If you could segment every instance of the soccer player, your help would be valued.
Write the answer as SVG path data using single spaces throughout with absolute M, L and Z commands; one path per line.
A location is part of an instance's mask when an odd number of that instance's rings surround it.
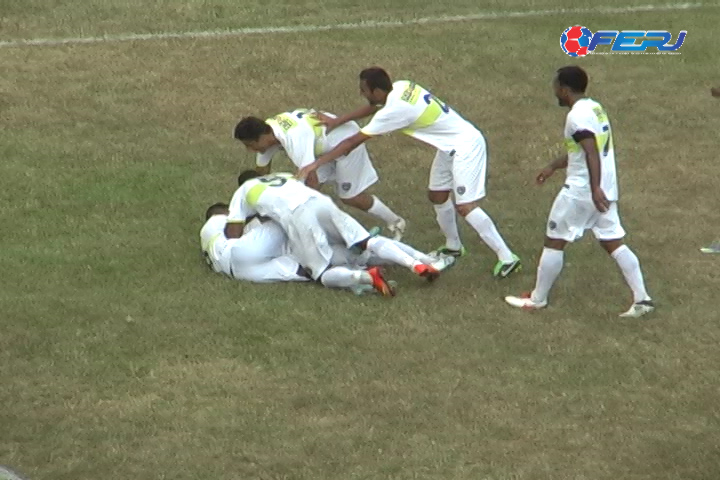
M 240 186 L 232 197 L 224 234 L 229 239 L 238 238 L 242 235 L 246 220 L 255 215 L 269 217 L 280 225 L 288 236 L 291 254 L 298 261 L 314 280 L 327 284 L 328 278 L 333 277 L 334 281 L 350 283 L 356 281 L 351 272 L 341 272 L 334 268 L 330 268 L 333 251 L 330 243 L 342 243 L 348 248 L 358 248 L 362 251 L 366 250 L 384 260 L 407 267 L 416 274 L 431 281 L 439 276 L 439 271 L 432 266 L 417 260 L 384 237 L 373 237 L 354 219 L 337 207 L 328 196 L 308 187 L 288 174 L 280 173 L 260 177 L 255 170 L 242 172 L 237 181 Z M 393 296 L 395 292 L 385 280 L 379 268 L 367 270 L 372 277 L 373 286 L 384 296 Z
M 535 288 L 531 293 L 518 297 L 509 295 L 505 300 L 512 306 L 527 309 L 539 309 L 547 306 L 549 293 L 563 266 L 564 250 L 567 243 L 580 239 L 587 229 L 591 229 L 601 245 L 616 261 L 633 293 L 633 305 L 620 317 L 639 317 L 653 311 L 654 305 L 646 289 L 638 258 L 623 242 L 625 231 L 621 225 L 617 207 L 618 191 L 612 132 L 608 117 L 602 105 L 585 95 L 588 79 L 586 72 L 578 66 L 568 66 L 559 69 L 553 83 L 554 91 L 560 105 L 570 109 L 565 122 L 564 135 L 567 152 L 542 170 L 535 180 L 541 186 L 559 169 L 567 168 L 567 177 L 551 208 L 547 225 L 544 247 L 539 263 Z
M 459 236 L 455 211 L 462 215 L 485 243 L 496 253 L 498 260 L 493 272 L 496 277 L 504 278 L 520 268 L 520 259 L 510 250 L 491 219 L 477 202 L 485 197 L 485 187 L 487 163 L 487 146 L 483 135 L 477 128 L 420 85 L 406 80 L 393 82 L 383 69 L 375 67 L 363 70 L 360 74 L 360 91 L 370 104 L 353 112 L 334 119 L 317 115 L 330 129 L 346 122 L 373 115 L 369 123 L 358 132 L 347 138 L 330 151 L 319 156 L 315 162 L 302 168 L 297 175 L 303 178 L 339 157 L 348 154 L 371 138 L 398 130 L 437 149 L 430 173 L 429 198 L 434 205 L 437 221 L 446 238 L 446 244 L 436 252 L 460 257 L 465 251 Z M 454 202 L 450 198 L 450 192 L 454 192 Z
M 262 175 L 270 173 L 272 159 L 280 150 L 284 150 L 295 166 L 301 168 L 313 163 L 317 156 L 330 150 L 343 140 L 359 131 L 359 126 L 354 122 L 349 122 L 329 133 L 314 115 L 314 111 L 306 109 L 298 109 L 293 111 L 281 113 L 265 121 L 256 117 L 245 117 L 234 128 L 234 138 L 243 142 L 247 148 L 257 153 L 256 159 L 257 171 Z M 343 203 L 364 211 L 384 222 L 396 240 L 401 239 L 406 227 L 406 222 L 388 207 L 376 196 L 367 193 L 368 188 L 378 181 L 378 175 L 372 164 L 367 149 L 363 146 L 345 156 L 325 165 L 306 178 L 306 185 L 318 189 L 320 184 L 333 182 L 337 194 Z

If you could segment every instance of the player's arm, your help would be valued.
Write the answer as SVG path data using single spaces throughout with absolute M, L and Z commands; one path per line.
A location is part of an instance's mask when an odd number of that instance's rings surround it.
M 260 175 L 268 175 L 271 171 L 272 161 L 274 156 L 276 152 L 276 149 L 272 148 L 262 153 L 257 153 L 256 158 L 256 172 Z
M 244 222 L 234 222 L 228 221 L 225 226 L 224 233 L 227 239 L 232 239 L 239 238 L 242 236 L 244 228 Z
M 268 174 L 272 171 L 271 170 L 272 161 L 266 165 L 262 166 L 258 165 L 257 164 L 255 169 L 258 174 L 262 176 Z
M 590 178 L 590 184 L 593 200 L 597 209 L 602 212 L 607 211 L 610 204 L 600 186 L 601 172 L 601 165 L 599 153 L 594 133 L 588 130 L 579 130 L 573 134 L 573 138 L 581 147 L 584 151 Z
M 342 156 L 346 155 L 372 137 L 362 132 L 358 132 L 352 136 L 347 138 L 339 143 L 335 148 L 317 158 L 314 162 L 307 165 L 301 168 L 296 176 L 299 178 L 306 178 L 321 166 L 337 159 Z
M 322 124 L 326 125 L 327 133 L 338 126 L 348 122 L 365 118 L 376 113 L 382 106 L 372 105 L 368 104 L 353 111 L 336 117 L 331 117 L 320 112 L 316 112 L 315 116 L 320 122 Z
M 567 168 L 568 162 L 568 157 L 567 153 L 566 153 L 558 157 L 544 168 L 541 171 L 536 178 L 536 182 L 541 185 L 551 176 L 553 175 L 556 170 Z

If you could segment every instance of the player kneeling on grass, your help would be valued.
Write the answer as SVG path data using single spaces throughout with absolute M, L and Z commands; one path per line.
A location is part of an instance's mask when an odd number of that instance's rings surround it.
M 341 267 L 330 267 L 333 251 L 331 244 L 340 244 L 363 251 L 368 250 L 372 254 L 386 261 L 407 267 L 416 274 L 429 280 L 434 280 L 440 273 L 437 268 L 417 260 L 387 239 L 380 237 L 371 237 L 367 230 L 354 219 L 335 205 L 329 197 L 308 187 L 288 174 L 279 173 L 260 177 L 255 170 L 247 170 L 238 177 L 239 187 L 232 198 L 224 234 L 229 239 L 241 237 L 246 219 L 255 215 L 267 217 L 278 223 L 288 236 L 291 256 L 295 257 L 311 277 L 327 286 L 347 286 L 363 282 L 355 273 Z M 394 290 L 385 280 L 379 267 L 367 270 L 375 289 L 384 296 L 394 296 Z
M 653 311 L 654 305 L 646 290 L 639 262 L 636 256 L 623 242 L 625 231 L 621 225 L 617 207 L 618 191 L 612 133 L 608 117 L 603 107 L 596 101 L 585 96 L 588 79 L 587 75 L 580 67 L 570 66 L 559 69 L 553 83 L 556 96 L 560 105 L 570 108 L 565 124 L 564 137 L 568 152 L 540 172 L 536 180 L 538 184 L 543 184 L 557 169 L 568 168 L 565 184 L 557 196 L 550 211 L 546 233 L 545 246 L 539 263 L 535 288 L 531 293 L 519 297 L 509 296 L 505 300 L 512 306 L 527 309 L 538 309 L 547 306 L 549 292 L 562 269 L 565 245 L 582 237 L 586 229 L 591 229 L 603 248 L 615 259 L 633 293 L 634 303 L 621 317 L 639 317 Z
M 213 271 L 227 275 L 235 279 L 261 283 L 292 281 L 309 281 L 310 277 L 295 259 L 290 256 L 286 234 L 278 224 L 271 220 L 260 221 L 258 217 L 247 223 L 241 238 L 228 240 L 224 234 L 229 209 L 227 204 L 218 203 L 209 207 L 206 213 L 206 221 L 200 233 L 202 251 L 208 264 Z M 336 267 L 343 266 L 355 271 L 359 280 L 367 282 L 348 286 L 350 290 L 357 294 L 373 291 L 372 278 L 364 269 L 368 266 L 379 266 L 387 263 L 376 257 L 371 257 L 367 251 L 361 254 L 352 252 L 343 245 L 332 245 L 333 253 L 331 264 Z M 455 259 L 451 257 L 435 259 L 403 243 L 386 239 L 394 243 L 400 248 L 417 260 L 423 262 L 431 262 L 434 267 L 441 271 L 453 265 Z M 327 280 L 332 284 L 332 274 Z M 339 288 L 346 285 L 334 285 Z
M 234 138 L 241 141 L 250 150 L 257 152 L 256 169 L 261 176 L 270 173 L 272 159 L 282 149 L 298 169 L 314 163 L 317 156 L 330 150 L 342 141 L 360 131 L 360 127 L 354 122 L 348 122 L 328 133 L 326 128 L 315 116 L 314 110 L 304 109 L 297 109 L 290 112 L 284 112 L 264 121 L 256 117 L 245 117 L 234 128 Z M 379 180 L 366 147 L 362 146 L 335 161 L 328 163 L 306 178 L 305 183 L 316 190 L 321 184 L 333 183 L 337 194 L 343 203 L 359 209 L 385 222 L 396 240 L 400 240 L 406 227 L 406 222 L 383 203 L 377 196 L 368 194 L 367 190 Z M 335 116 L 325 113 L 330 118 Z

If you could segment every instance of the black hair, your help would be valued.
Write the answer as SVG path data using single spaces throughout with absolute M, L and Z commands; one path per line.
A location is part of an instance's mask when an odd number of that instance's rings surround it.
M 364 80 L 371 91 L 378 89 L 388 92 L 392 91 L 392 82 L 390 77 L 384 69 L 377 67 L 373 67 L 362 70 L 359 76 L 360 80 Z
M 256 170 L 244 170 L 246 171 L 241 172 L 239 176 L 238 177 L 238 186 L 241 186 L 247 181 L 260 176 Z
M 240 120 L 234 128 L 233 135 L 235 139 L 243 141 L 257 141 L 261 135 L 273 132 L 272 129 L 266 122 L 259 118 L 250 116 L 252 117 L 246 117 Z
M 228 209 L 229 209 L 229 205 L 225 203 L 219 202 L 210 206 L 207 210 L 205 216 L 206 221 L 212 217 L 212 216 L 221 214 L 225 214 Z
M 575 66 L 566 66 L 557 70 L 557 80 L 559 85 L 569 87 L 574 93 L 585 93 L 588 83 L 588 75 L 581 67 Z

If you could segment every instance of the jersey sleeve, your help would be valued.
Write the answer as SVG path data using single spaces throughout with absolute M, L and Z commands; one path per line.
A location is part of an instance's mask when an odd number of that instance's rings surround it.
M 233 196 L 229 205 L 229 212 L 227 220 L 227 223 L 245 223 L 246 219 L 251 216 L 257 214 L 257 211 L 249 205 L 246 198 L 248 189 L 246 184 L 237 189 Z
M 568 113 L 567 120 L 567 125 L 566 129 L 570 137 L 571 136 L 580 131 L 589 131 L 597 134 L 596 116 L 591 110 L 585 109 L 573 109 Z
M 417 116 L 409 103 L 400 100 L 396 100 L 377 111 L 368 124 L 361 129 L 362 133 L 369 136 L 374 136 L 381 135 L 406 128 L 410 126 L 415 121 Z
M 261 167 L 266 167 L 272 160 L 275 154 L 279 151 L 279 147 L 271 147 L 264 152 L 256 154 L 256 166 Z

